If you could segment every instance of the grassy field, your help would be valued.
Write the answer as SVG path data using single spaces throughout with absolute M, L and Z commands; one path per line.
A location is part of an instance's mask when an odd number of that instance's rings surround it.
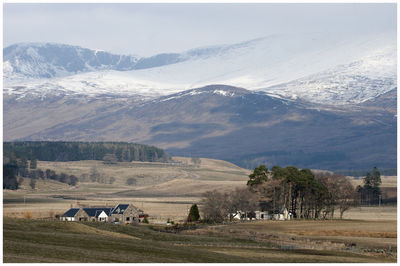
M 345 221 L 338 221 L 322 227 L 318 222 L 300 221 L 282 222 L 276 221 L 250 222 L 229 225 L 209 226 L 196 230 L 186 231 L 176 234 L 156 231 L 147 225 L 136 226 L 118 225 L 99 223 L 82 223 L 19 219 L 5 217 L 3 231 L 3 261 L 7 263 L 12 262 L 128 262 L 222 262 L 226 263 L 241 262 L 357 262 L 396 262 L 396 224 L 377 224 L 373 222 Z M 372 238 L 375 242 L 382 243 L 381 239 L 390 239 L 390 248 L 385 244 L 379 244 L 379 249 L 375 248 L 370 251 L 359 238 Z M 316 226 L 320 228 L 327 228 L 325 232 L 319 231 L 317 235 L 305 236 L 305 232 L 312 232 Z M 363 232 L 350 237 L 346 232 L 355 228 Z M 334 232 L 334 236 L 330 236 L 327 232 Z M 356 245 L 348 246 L 347 241 Z M 385 228 L 377 233 L 377 228 Z

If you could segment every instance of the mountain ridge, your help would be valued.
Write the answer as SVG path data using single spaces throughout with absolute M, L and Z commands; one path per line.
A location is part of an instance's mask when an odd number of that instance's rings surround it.
M 396 40 L 389 34 L 373 36 L 354 37 L 344 42 L 326 34 L 300 35 L 282 35 L 274 35 L 234 44 L 195 48 L 181 53 L 164 53 L 145 58 L 119 55 L 78 47 L 76 52 L 69 46 L 62 46 L 55 55 L 51 45 L 48 52 L 43 51 L 44 57 L 35 58 L 37 51 L 30 47 L 32 56 L 23 49 L 22 55 L 16 56 L 9 52 L 10 46 L 4 49 L 4 90 L 6 94 L 48 94 L 55 89 L 65 94 L 90 95 L 94 97 L 99 94 L 132 95 L 140 95 L 146 98 L 152 98 L 213 84 L 227 84 L 248 89 L 252 91 L 263 91 L 273 96 L 289 99 L 299 99 L 314 103 L 337 104 L 337 105 L 356 104 L 376 97 L 394 88 L 397 79 L 396 64 Z M 20 77 L 25 72 L 36 79 Z
M 222 159 L 250 169 L 260 163 L 284 165 L 293 164 L 303 167 L 330 169 L 367 169 L 372 164 L 387 168 L 395 168 L 396 146 L 396 113 L 384 109 L 361 105 L 356 108 L 323 110 L 300 102 L 276 98 L 268 95 L 230 86 L 213 85 L 144 101 L 127 98 L 85 98 L 77 99 L 66 96 L 55 99 L 44 99 L 37 102 L 22 103 L 8 96 L 4 98 L 4 108 L 6 115 L 4 119 L 4 137 L 6 141 L 14 140 L 123 141 L 141 143 L 160 147 L 173 156 L 192 156 Z M 388 95 L 392 102 L 396 101 L 393 95 Z

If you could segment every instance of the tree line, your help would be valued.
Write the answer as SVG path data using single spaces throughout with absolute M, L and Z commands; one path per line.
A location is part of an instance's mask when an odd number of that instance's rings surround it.
M 45 141 L 26 141 L 22 142 L 3 142 L 3 155 L 12 161 L 18 158 L 24 157 L 29 160 L 54 161 L 68 161 L 91 160 L 102 160 L 106 157 L 111 155 L 115 156 L 116 160 L 120 162 L 140 161 L 157 162 L 167 162 L 171 160 L 170 156 L 163 150 L 157 147 L 125 142 L 63 142 L 59 141 L 55 142 Z
M 324 219 L 333 218 L 335 211 L 339 212 L 341 219 L 345 211 L 358 204 L 376 204 L 380 196 L 380 173 L 375 166 L 371 174 L 368 173 L 363 180 L 364 182 L 363 186 L 359 186 L 355 189 L 349 179 L 342 175 L 327 172 L 325 173 L 314 173 L 309 169 L 299 169 L 293 166 L 282 168 L 278 166 L 273 166 L 270 171 L 265 165 L 259 165 L 249 176 L 246 188 L 238 189 L 230 192 L 208 191 L 203 195 L 202 206 L 203 216 L 204 220 L 212 222 L 221 222 L 227 219 L 232 220 L 234 214 L 240 212 L 245 214 L 243 218 L 255 218 L 255 210 L 266 211 L 272 214 L 280 213 L 285 208 L 293 218 L 304 219 Z

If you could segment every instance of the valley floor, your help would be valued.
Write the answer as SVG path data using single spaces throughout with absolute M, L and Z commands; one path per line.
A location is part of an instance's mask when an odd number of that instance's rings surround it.
M 84 175 L 88 176 L 94 167 L 105 178 L 115 177 L 115 182 L 112 184 L 92 182 L 81 182 L 75 187 L 51 180 L 37 180 L 35 189 L 29 188 L 29 178 L 25 178 L 20 189 L 15 191 L 9 190 L 3 190 L 3 216 L 22 218 L 29 212 L 33 218 L 50 218 L 57 214 L 61 215 L 71 207 L 100 206 L 114 206 L 119 203 L 131 203 L 142 209 L 150 215 L 150 223 L 165 223 L 168 219 L 182 223 L 187 216 L 190 206 L 194 203 L 200 204 L 203 193 L 210 190 L 229 191 L 246 186 L 250 171 L 224 161 L 202 158 L 199 166 L 192 163 L 191 158 L 179 157 L 173 159 L 182 163 L 177 165 L 157 163 L 147 163 L 141 162 L 119 163 L 115 165 L 105 165 L 102 161 L 38 162 L 38 168 L 43 170 L 50 169 L 58 173 L 62 172 L 75 175 L 79 178 Z M 395 207 L 363 207 L 349 210 L 344 213 L 344 219 L 383 220 L 397 220 L 397 211 Z M 397 177 L 382 177 L 382 188 L 384 192 L 390 189 L 393 193 L 389 196 L 395 198 L 397 193 Z M 125 185 L 128 178 L 133 178 L 137 181 L 135 185 Z M 353 180 L 354 186 L 360 185 L 361 179 Z
M 37 180 L 35 189 L 29 188 L 29 178 L 25 178 L 19 190 L 3 190 L 3 262 L 187 262 L 369 262 L 396 262 L 397 254 L 397 206 L 365 207 L 353 208 L 344 213 L 344 220 L 310 221 L 299 220 L 287 221 L 255 221 L 221 225 L 203 225 L 196 229 L 181 231 L 177 233 L 165 233 L 167 218 L 181 224 L 187 216 L 191 204 L 198 203 L 201 213 L 201 199 L 204 192 L 215 189 L 222 191 L 231 191 L 238 187 L 245 187 L 250 171 L 223 161 L 201 158 L 201 163 L 197 166 L 188 158 L 179 157 L 180 164 L 175 165 L 155 163 L 146 163 L 136 162 L 107 165 L 99 161 L 55 162 L 38 162 L 38 169 L 49 169 L 82 177 L 90 174 L 91 169 L 96 168 L 99 174 L 108 178 L 113 175 L 116 181 L 112 184 L 89 182 L 81 182 L 75 187 L 51 180 Z M 55 221 L 53 216 L 62 214 L 72 207 L 99 206 L 114 206 L 118 203 L 132 203 L 149 214 L 150 225 L 129 226 L 98 223 L 83 223 Z M 382 187 L 396 190 L 396 177 L 382 177 Z M 135 178 L 138 182 L 133 186 L 128 186 L 126 182 L 128 178 Z

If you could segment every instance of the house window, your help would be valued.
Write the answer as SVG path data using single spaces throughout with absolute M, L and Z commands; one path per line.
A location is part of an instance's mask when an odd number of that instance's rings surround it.
M 130 217 L 126 217 L 126 221 L 130 221 Z

